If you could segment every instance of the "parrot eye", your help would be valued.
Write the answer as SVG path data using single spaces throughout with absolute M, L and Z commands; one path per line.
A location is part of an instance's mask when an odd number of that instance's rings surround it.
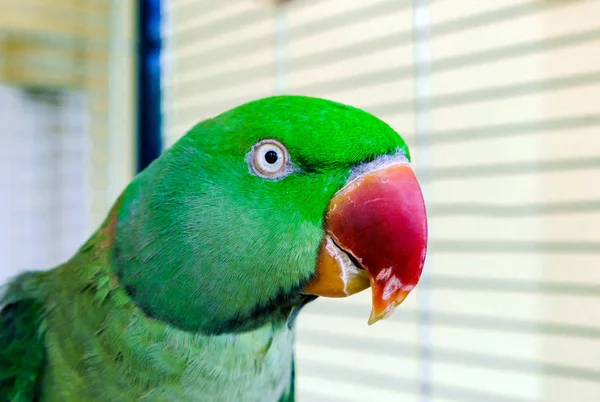
M 277 141 L 272 139 L 267 139 L 261 141 L 254 145 L 248 155 L 248 161 L 252 172 L 257 176 L 268 179 L 278 179 L 285 176 L 291 172 L 288 152 L 284 145 Z

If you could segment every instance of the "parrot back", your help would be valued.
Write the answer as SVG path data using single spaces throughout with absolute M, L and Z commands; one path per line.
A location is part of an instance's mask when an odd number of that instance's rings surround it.
M 12 295 L 8 289 L 4 297 L 0 294 L 0 402 L 27 402 L 37 400 L 39 395 L 38 391 L 43 373 L 45 354 L 42 329 L 43 313 L 43 304 L 34 298 L 17 298 L 13 301 L 3 302 L 10 299 Z

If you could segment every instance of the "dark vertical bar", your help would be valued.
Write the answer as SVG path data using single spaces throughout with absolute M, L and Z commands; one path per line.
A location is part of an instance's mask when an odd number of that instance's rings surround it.
M 137 69 L 138 75 L 137 98 L 138 106 L 137 110 L 138 118 L 138 150 L 137 165 L 138 171 L 145 169 L 151 162 L 159 156 L 162 150 L 161 87 L 161 66 L 160 62 L 161 50 L 161 0 L 138 0 L 138 58 Z

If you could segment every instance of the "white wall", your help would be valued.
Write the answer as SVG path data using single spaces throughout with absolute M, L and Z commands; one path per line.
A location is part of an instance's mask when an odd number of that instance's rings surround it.
M 86 140 L 85 97 L 76 93 L 67 94 L 53 93 L 40 94 L 30 93 L 16 87 L 0 86 L 0 119 L 3 129 L 1 152 L 2 165 L 0 206 L 0 283 L 17 273 L 25 270 L 50 268 L 66 260 L 76 251 L 85 235 L 89 220 L 87 208 L 89 201 L 89 190 L 86 180 L 86 168 L 89 157 L 89 145 Z

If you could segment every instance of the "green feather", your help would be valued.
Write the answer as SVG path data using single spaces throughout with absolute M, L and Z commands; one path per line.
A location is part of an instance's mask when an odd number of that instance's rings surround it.
M 294 319 L 301 306 L 311 300 L 299 294 L 301 288 L 314 274 L 316 257 L 323 234 L 323 214 L 331 197 L 344 185 L 354 166 L 385 154 L 402 152 L 409 157 L 405 142 L 387 124 L 369 114 L 345 105 L 309 97 L 281 96 L 251 102 L 199 124 L 133 180 L 111 210 L 105 222 L 72 259 L 50 271 L 26 274 L 10 283 L 0 301 L 4 307 L 0 316 L 0 400 L 33 401 L 37 393 L 42 401 L 266 401 L 291 401 L 295 400 L 294 346 Z M 255 143 L 266 138 L 278 140 L 288 148 L 295 172 L 280 180 L 265 180 L 250 173 L 246 155 Z
M 39 382 L 43 374 L 43 367 L 45 354 L 40 332 L 40 325 L 43 314 L 43 304 L 34 299 L 27 298 L 5 305 L 0 312 L 0 401 L 26 402 L 34 399 Z

